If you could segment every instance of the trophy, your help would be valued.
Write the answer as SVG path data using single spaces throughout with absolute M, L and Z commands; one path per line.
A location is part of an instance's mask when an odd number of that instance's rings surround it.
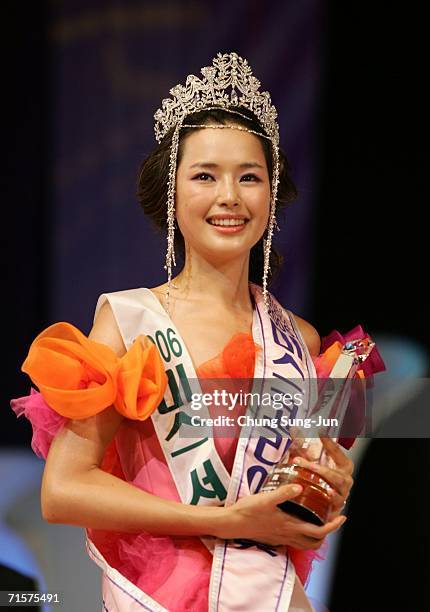
M 336 342 L 320 357 L 326 360 L 323 368 L 327 375 L 317 379 L 318 396 L 309 418 L 325 425 L 325 436 L 337 441 L 348 411 L 353 381 L 361 385 L 366 382 L 361 375 L 360 366 L 369 356 L 375 344 L 366 333 L 366 337 L 356 339 L 343 343 Z M 298 484 L 302 486 L 302 492 L 297 496 L 278 505 L 282 510 L 303 520 L 319 526 L 323 525 L 327 522 L 331 509 L 331 500 L 328 490 L 331 485 L 319 475 L 307 468 L 293 463 L 290 457 L 307 454 L 311 456 L 311 461 L 332 467 L 336 465 L 326 452 L 320 438 L 302 438 L 298 436 L 293 440 L 294 456 L 289 450 L 285 458 L 275 465 L 262 484 L 261 491 L 272 491 L 285 484 Z M 330 369 L 326 368 L 330 363 Z

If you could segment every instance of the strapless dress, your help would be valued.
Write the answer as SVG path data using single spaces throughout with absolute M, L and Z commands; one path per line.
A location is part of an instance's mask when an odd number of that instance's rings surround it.
M 88 535 L 109 564 L 171 612 L 207 612 L 212 556 L 199 537 L 155 536 L 147 532 L 131 533 L 109 531 L 87 528 Z M 107 448 L 101 465 L 102 469 L 152 494 L 156 481 L 158 494 L 167 499 L 180 501 L 151 419 L 141 421 L 124 418 L 115 437 Z M 249 333 L 237 333 L 232 336 L 219 354 L 199 365 L 195 370 L 203 391 L 208 390 L 216 379 L 241 379 L 251 385 L 254 373 L 256 353 L 262 350 Z M 11 401 L 12 407 L 18 416 L 24 414 L 31 422 L 33 429 L 32 449 L 39 455 L 46 458 L 53 437 L 68 420 L 48 406 L 39 393 L 31 389 L 31 395 Z M 231 473 L 238 441 L 237 436 L 225 435 L 214 427 L 214 445 L 227 470 Z M 303 585 L 307 581 L 314 559 L 324 559 L 323 551 L 305 551 L 289 548 L 289 553 Z M 215 415 L 209 406 L 211 417 Z

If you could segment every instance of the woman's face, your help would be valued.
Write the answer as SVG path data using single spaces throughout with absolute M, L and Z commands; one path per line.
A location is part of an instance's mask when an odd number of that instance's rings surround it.
M 247 254 L 262 236 L 268 223 L 270 208 L 270 180 L 262 145 L 258 138 L 250 133 L 233 129 L 204 128 L 193 130 L 183 141 L 183 155 L 177 169 L 176 196 L 176 218 L 187 247 L 193 249 L 208 260 L 221 263 Z M 208 220 L 215 215 L 219 217 L 233 215 L 238 215 L 246 220 L 244 225 L 230 227 L 212 225 Z

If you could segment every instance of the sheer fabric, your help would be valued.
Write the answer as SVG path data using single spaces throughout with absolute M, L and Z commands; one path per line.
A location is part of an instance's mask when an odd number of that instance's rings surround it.
M 208 596 L 212 559 L 212 555 L 198 537 L 153 536 L 145 531 L 137 534 L 89 529 L 87 533 L 109 564 L 166 608 L 174 612 L 197 611 L 206 611 L 208 607 Z M 106 450 L 101 468 L 106 471 L 146 491 L 171 500 L 180 501 L 151 419 L 139 420 L 126 418 L 122 423 L 115 437 Z M 253 341 L 251 334 L 237 333 L 230 339 L 220 354 L 202 364 L 195 370 L 203 391 L 208 391 L 216 384 L 216 380 L 241 379 L 251 385 L 254 372 L 256 352 L 263 349 Z M 11 405 L 17 416 L 24 415 L 31 421 L 33 429 L 32 449 L 40 456 L 46 458 L 52 439 L 68 420 L 47 405 L 40 393 L 32 389 L 29 396 L 12 400 Z M 227 470 L 231 473 L 237 444 L 237 437 L 220 429 L 214 429 L 214 444 Z M 290 555 L 302 584 L 306 583 L 314 558 L 324 558 L 320 551 L 302 551 L 290 547 Z M 219 407 L 216 414 L 208 407 L 212 417 L 219 413 Z M 245 411 L 247 406 L 242 406 L 240 410 Z

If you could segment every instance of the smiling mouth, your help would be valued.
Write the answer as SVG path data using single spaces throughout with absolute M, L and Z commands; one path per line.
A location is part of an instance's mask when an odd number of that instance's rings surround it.
M 224 219 L 226 220 L 215 220 L 209 219 L 205 221 L 211 225 L 219 227 L 231 227 L 242 226 L 246 224 L 250 220 L 246 219 L 242 219 L 240 220 L 238 219 L 230 220 Z

